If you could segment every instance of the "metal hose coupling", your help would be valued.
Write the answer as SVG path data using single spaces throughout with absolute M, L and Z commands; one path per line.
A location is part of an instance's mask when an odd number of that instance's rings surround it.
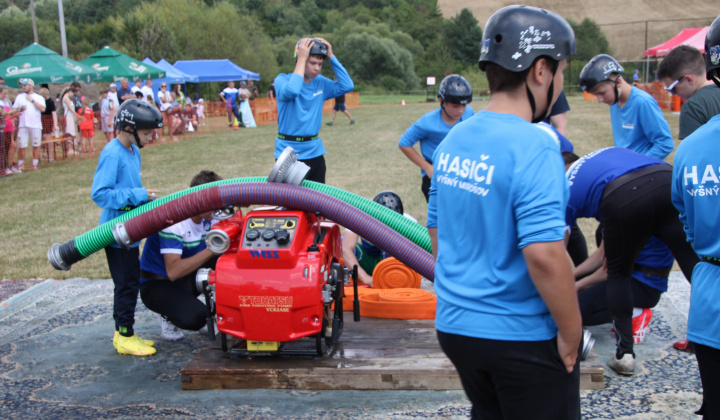
M 268 177 L 268 182 L 286 183 L 300 186 L 310 169 L 305 163 L 298 161 L 297 156 L 293 148 L 289 146 L 287 146 L 278 158 L 271 171 Z
M 47 256 L 48 260 L 55 269 L 67 271 L 71 269 L 71 265 L 66 263 L 61 257 L 60 250 L 61 244 L 54 243 L 48 251 Z
M 112 227 L 112 231 L 113 237 L 117 244 L 127 249 L 131 249 L 133 242 L 130 238 L 126 230 L 125 226 L 123 222 L 120 222 Z
M 205 240 L 207 248 L 211 250 L 213 253 L 220 254 L 224 253 L 229 249 L 231 242 L 229 235 L 225 231 L 218 229 L 211 229 L 207 234 Z
M 580 355 L 580 361 L 584 361 L 593 347 L 595 343 L 595 338 L 593 338 L 591 332 L 585 328 L 583 331 L 582 343 L 582 347 Z
M 209 268 L 199 268 L 196 273 L 196 288 L 198 292 L 203 293 L 205 292 L 205 285 L 208 284 L 209 278 L 209 274 L 212 270 Z

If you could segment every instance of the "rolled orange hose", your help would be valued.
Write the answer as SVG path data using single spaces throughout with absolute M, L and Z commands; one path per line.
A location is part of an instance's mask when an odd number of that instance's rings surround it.
M 373 271 L 373 287 L 377 289 L 420 288 L 422 277 L 417 273 L 395 258 L 390 256 L 377 264 Z
M 434 319 L 436 312 L 436 296 L 431 293 L 424 290 L 423 289 L 389 289 L 379 290 L 379 293 L 375 294 L 370 293 L 359 296 L 360 304 L 360 314 L 365 317 L 395 319 Z
M 345 296 L 343 299 L 343 311 L 353 311 L 354 292 L 353 287 L 345 287 Z M 358 286 L 358 297 L 360 300 L 364 296 L 371 295 L 375 295 L 379 294 L 379 291 L 365 286 Z

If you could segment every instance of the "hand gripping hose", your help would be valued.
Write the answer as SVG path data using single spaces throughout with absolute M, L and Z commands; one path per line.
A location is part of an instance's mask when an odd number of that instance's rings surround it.
M 114 238 L 113 229 L 118 223 L 127 221 L 137 216 L 176 199 L 194 192 L 222 185 L 255 182 L 265 182 L 268 178 L 260 177 L 249 177 L 224 180 L 202 185 L 175 193 L 148 203 L 103 224 L 62 244 L 53 244 L 47 255 L 49 261 L 53 267 L 59 270 L 69 270 L 73 264 L 106 247 L 116 243 Z M 303 181 L 302 186 L 328 194 L 357 208 L 386 224 L 425 250 L 431 252 L 430 239 L 426 228 L 379 204 L 341 189 L 312 181 Z
M 219 185 L 206 184 L 207 187 L 184 195 L 167 204 L 157 205 L 153 208 L 126 220 L 115 219 L 118 223 L 110 229 L 115 240 L 108 243 L 131 244 L 190 217 L 209 211 L 230 206 L 247 206 L 253 204 L 263 204 L 276 205 L 311 212 L 317 212 L 366 238 L 377 246 L 406 264 L 430 280 L 434 279 L 434 260 L 432 255 L 371 215 L 339 199 L 312 189 L 286 184 L 259 182 L 236 182 Z M 73 240 L 61 245 L 53 245 L 48 257 L 53 262 L 51 254 L 60 256 L 63 263 L 67 263 L 66 256 L 77 257 L 66 249 L 75 246 Z M 371 203 L 392 213 L 401 219 L 405 218 L 375 203 Z

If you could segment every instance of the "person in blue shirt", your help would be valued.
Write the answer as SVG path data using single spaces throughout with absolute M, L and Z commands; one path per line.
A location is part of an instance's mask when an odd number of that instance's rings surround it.
M 278 134 L 275 141 L 275 159 L 277 159 L 286 147 L 292 147 L 297 155 L 299 160 L 310 167 L 306 180 L 324 183 L 326 174 L 325 151 L 319 132 L 322 124 L 322 114 L 324 101 L 350 92 L 355 86 L 348 73 L 334 54 L 330 43 L 321 38 L 302 38 L 295 46 L 296 64 L 294 72 L 289 74 L 279 74 L 274 80 L 278 111 Z M 319 74 L 326 59 L 329 61 L 337 80 L 334 81 Z
M 100 224 L 107 222 L 153 199 L 161 191 L 143 187 L 141 179 L 141 162 L 139 149 L 151 141 L 155 129 L 162 128 L 162 114 L 152 105 L 136 99 L 128 99 L 122 103 L 118 111 L 115 123 L 119 135 L 106 145 L 99 156 L 98 165 L 94 175 L 91 193 L 92 200 L 101 208 Z M 139 356 L 147 356 L 156 352 L 152 341 L 141 339 L 133 330 L 135 310 L 139 287 L 139 242 L 126 249 L 113 245 L 104 248 L 114 285 L 113 317 L 115 321 L 115 332 L 113 344 L 119 354 L 129 354 Z
M 459 122 L 464 121 L 474 115 L 474 110 L 467 105 L 472 101 L 472 89 L 468 81 L 460 75 L 452 74 L 443 79 L 438 90 L 438 96 L 440 100 L 440 107 L 433 111 L 428 112 L 405 131 L 398 144 L 401 151 L 407 158 L 421 169 L 422 180 L 421 189 L 427 201 L 429 200 L 430 179 L 432 175 L 432 155 L 437 147 L 451 129 Z M 418 141 L 420 145 L 422 157 L 413 147 Z
M 229 126 L 232 127 L 234 126 L 232 119 L 233 114 L 237 120 L 239 125 L 233 128 L 237 129 L 242 125 L 242 117 L 238 106 L 238 102 L 237 98 L 239 94 L 239 90 L 235 88 L 234 81 L 229 81 L 227 86 L 219 95 L 222 101 L 226 104 L 226 108 L 228 112 L 228 116 Z
M 596 96 L 598 101 L 610 106 L 611 121 L 614 142 L 614 146 L 627 148 L 641 154 L 659 159 L 664 159 L 675 149 L 668 122 L 665 119 L 656 100 L 650 95 L 642 90 L 626 82 L 622 76 L 624 69 L 614 58 L 606 54 L 599 54 L 589 61 L 581 71 L 579 82 L 582 89 Z
M 534 124 L 545 119 L 562 88 L 566 57 L 576 52 L 574 32 L 565 19 L 550 11 L 528 6 L 508 6 L 494 13 L 484 28 L 479 66 L 487 75 L 491 97 L 487 107 L 451 130 L 435 151 L 428 207 L 427 224 L 436 261 L 434 282 L 437 294 L 436 329 L 441 348 L 456 367 L 465 391 L 472 404 L 472 418 L 530 418 L 575 419 L 580 418 L 578 351 L 582 335 L 581 322 L 571 265 L 564 248 L 565 225 L 564 214 L 568 192 L 557 142 Z
M 580 158 L 575 155 L 564 153 L 565 162 L 568 167 L 566 174 L 570 187 L 570 198 L 567 205 L 566 220 L 568 227 L 579 217 L 593 217 L 602 223 L 602 240 L 596 252 L 574 270 L 575 278 L 582 278 L 596 272 L 606 261 L 607 271 L 607 302 L 616 335 L 616 351 L 608 366 L 623 375 L 633 375 L 635 370 L 635 359 L 632 326 L 633 305 L 632 276 L 638 255 L 651 236 L 655 236 L 669 247 L 686 277 L 691 278 L 693 268 L 698 261 L 697 255 L 685 241 L 677 212 L 670 201 L 670 186 L 672 166 L 660 160 L 618 147 L 608 147 L 593 152 Z
M 676 151 L 672 179 L 672 201 L 678 211 L 687 239 L 702 260 L 694 269 L 687 330 L 687 338 L 694 344 L 703 390 L 703 405 L 697 414 L 703 415 L 703 419 L 720 419 L 720 281 L 720 219 L 718 213 L 720 200 L 720 115 L 716 115 L 683 140 Z M 709 27 L 705 42 L 707 78 L 720 87 L 720 16 Z
M 148 237 L 145 244 L 140 262 L 140 296 L 146 307 L 156 313 L 161 327 L 161 338 L 175 340 L 182 338 L 183 334 L 179 329 L 198 331 L 206 325 L 207 310 L 205 305 L 196 298 L 201 294 L 196 287 L 196 274 L 199 268 L 214 268 L 218 255 L 206 247 L 205 238 L 213 223 L 212 212 L 206 212 L 182 221 Z M 193 177 L 190 188 L 223 179 L 213 171 L 202 171 Z

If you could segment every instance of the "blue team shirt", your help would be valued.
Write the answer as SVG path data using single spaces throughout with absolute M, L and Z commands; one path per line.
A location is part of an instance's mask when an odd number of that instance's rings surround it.
M 553 126 L 549 123 L 543 121 L 535 124 L 540 128 L 548 132 L 551 136 L 556 142 L 561 152 L 565 152 L 566 151 L 570 152 L 574 152 L 574 147 L 570 141 L 563 135 Z
M 145 243 L 140 262 L 140 268 L 145 271 L 162 276 L 167 277 L 164 254 L 175 254 L 180 255 L 182 259 L 190 258 L 206 248 L 205 237 L 210 230 L 213 224 L 212 222 L 203 220 L 199 223 L 194 223 L 191 219 L 187 219 L 148 237 Z M 143 283 L 151 280 L 141 278 L 139 282 Z
M 720 130 L 720 115 L 714 117 L 682 141 L 675 155 L 673 174 L 672 200 L 680 215 L 688 240 L 698 255 L 716 258 L 720 258 L 720 219 L 717 212 L 720 207 Z M 720 267 L 706 262 L 698 263 L 693 271 L 689 319 L 687 339 L 720 350 L 720 271 Z
M 226 87 L 222 92 L 226 100 L 230 99 L 230 105 L 233 107 L 237 106 L 236 105 L 236 100 L 239 93 L 239 90 L 236 88 L 232 88 Z
M 303 77 L 295 73 L 285 74 L 279 74 L 274 81 L 278 111 L 278 132 L 285 135 L 308 137 L 318 135 L 321 127 L 324 101 L 348 93 L 354 88 L 354 84 L 346 70 L 334 55 L 329 61 L 338 81 L 331 80 L 326 77 L 319 75 L 306 84 Z M 321 138 L 302 142 L 276 139 L 274 156 L 277 159 L 285 148 L 289 146 L 293 148 L 299 159 L 304 160 L 310 159 L 324 155 L 325 151 Z
M 127 212 L 127 208 L 131 209 L 144 204 L 148 201 L 147 190 L 142 186 L 141 175 L 141 160 L 139 150 L 136 145 L 132 144 L 132 150 L 126 149 L 117 138 L 106 145 L 99 156 L 98 165 L 94 175 L 91 193 L 92 200 L 102 209 L 100 220 L 100 225 Z M 132 247 L 139 246 L 136 242 Z
M 556 143 L 546 132 L 515 115 L 481 111 L 463 123 L 456 125 L 438 147 L 433 157 L 434 167 L 428 207 L 428 228 L 437 227 L 438 252 L 435 270 L 435 289 L 438 297 L 436 328 L 443 332 L 488 339 L 535 341 L 552 339 L 557 333 L 557 327 L 547 307 L 531 280 L 521 249 L 533 243 L 564 240 L 564 213 L 568 195 L 567 183 L 563 176 L 564 165 Z
M 635 260 L 635 264 L 645 267 L 657 269 L 671 269 L 674 261 L 674 258 L 668 246 L 658 238 L 653 235 L 640 252 Z M 666 292 L 668 287 L 668 279 L 662 277 L 650 276 L 640 271 L 634 271 L 632 274 L 633 279 L 645 284 L 662 292 Z
M 629 149 L 648 156 L 663 159 L 669 155 L 674 148 L 674 144 L 668 123 L 665 119 L 656 101 L 652 96 L 638 88 L 632 87 L 631 93 L 625 105 L 621 108 L 616 104 L 610 107 L 613 136 L 615 146 Z
M 594 218 L 601 222 L 600 205 L 605 187 L 613 180 L 627 173 L 634 172 L 643 168 L 657 164 L 667 164 L 661 160 L 640 154 L 621 147 L 610 147 L 600 149 L 582 157 L 571 165 L 566 172 L 566 176 L 570 185 L 570 197 L 566 212 L 567 225 L 572 226 L 577 218 Z
M 422 157 L 432 164 L 432 157 L 434 152 L 437 147 L 454 125 L 448 125 L 442 118 L 442 109 L 438 108 L 425 114 L 406 130 L 402 136 L 398 144 L 402 147 L 412 147 L 415 143 L 420 142 L 420 146 Z M 474 115 L 474 111 L 468 104 L 464 113 L 456 124 L 466 120 Z M 426 176 L 425 171 L 421 169 L 422 176 Z

